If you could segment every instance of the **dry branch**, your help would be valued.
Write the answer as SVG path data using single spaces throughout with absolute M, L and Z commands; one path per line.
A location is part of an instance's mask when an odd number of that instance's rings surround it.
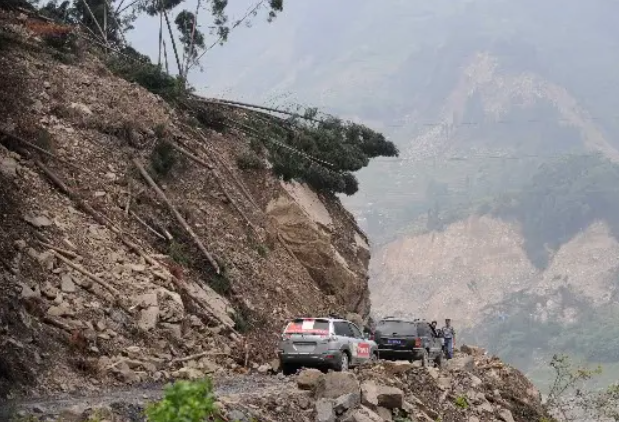
M 6 137 L 23 144 L 28 146 L 37 151 L 54 159 L 75 169 L 89 174 L 89 171 L 66 160 L 26 140 L 16 135 L 10 133 L 0 128 L 0 134 Z
M 52 250 L 54 255 L 60 260 L 69 266 L 97 283 L 108 290 L 115 298 L 119 298 L 120 294 L 118 290 L 102 279 L 85 269 L 80 265 L 73 262 L 56 251 Z
M 150 186 L 165 203 L 176 219 L 192 238 L 198 247 L 208 260 L 215 270 L 217 274 L 220 274 L 220 270 L 219 266 L 213 257 L 204 246 L 201 241 L 176 208 L 169 200 L 165 194 L 148 174 L 144 168 L 137 159 L 133 159 L 132 161 L 140 173 Z
M 164 240 L 169 240 L 164 235 L 160 233 L 148 224 L 142 219 L 134 212 L 130 210 L 130 215 L 132 216 L 149 231 L 158 237 Z
M 255 208 L 262 215 L 262 210 L 255 201 L 252 194 L 248 190 L 244 184 L 237 176 L 225 163 L 217 151 L 212 149 L 207 152 L 212 154 L 218 162 L 219 165 L 223 167 L 236 183 L 238 187 L 248 200 Z M 208 144 L 206 137 L 201 131 L 195 130 L 189 126 L 185 126 L 188 130 L 196 135 L 204 141 L 204 145 Z
M 165 141 L 175 149 L 198 164 L 200 164 L 210 170 L 226 198 L 237 212 L 260 239 L 262 237 L 256 226 L 251 221 L 237 203 L 228 192 L 228 191 L 223 182 L 221 177 L 216 169 L 210 164 L 188 151 L 184 148 L 170 141 Z
M 47 248 L 53 250 L 51 251 L 57 252 L 72 259 L 79 257 L 77 253 L 61 248 L 55 246 L 49 243 L 45 242 L 41 240 L 37 240 L 38 243 Z

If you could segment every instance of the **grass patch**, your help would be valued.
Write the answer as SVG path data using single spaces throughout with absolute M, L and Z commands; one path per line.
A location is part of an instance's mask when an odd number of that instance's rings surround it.
M 470 405 L 467 398 L 464 396 L 459 396 L 455 399 L 454 403 L 456 406 L 460 408 L 465 410 L 469 408 Z
M 189 255 L 186 250 L 185 246 L 181 243 L 172 240 L 168 247 L 168 254 L 173 261 L 180 265 L 187 266 L 191 264 L 191 260 Z

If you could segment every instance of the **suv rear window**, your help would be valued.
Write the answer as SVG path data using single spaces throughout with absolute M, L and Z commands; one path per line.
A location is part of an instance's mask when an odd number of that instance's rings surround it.
M 414 322 L 403 321 L 393 320 L 394 321 L 388 320 L 390 321 L 380 321 L 377 326 L 375 330 L 379 332 L 384 335 L 393 335 L 394 333 L 397 335 L 413 336 L 417 336 L 417 324 Z
M 308 334 L 329 335 L 329 320 L 305 319 L 296 319 L 288 324 L 284 331 L 285 334 Z

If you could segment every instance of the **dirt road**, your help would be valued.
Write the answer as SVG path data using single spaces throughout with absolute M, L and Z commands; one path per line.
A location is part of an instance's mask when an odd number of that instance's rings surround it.
M 130 411 L 133 407 L 137 413 L 144 403 L 162 398 L 164 384 L 148 384 L 126 388 L 110 389 L 88 395 L 70 394 L 60 394 L 50 397 L 23 399 L 0 402 L 0 421 L 8 421 L 10 416 L 18 412 L 23 412 L 27 414 L 56 415 L 61 411 L 76 405 L 88 407 L 103 406 L 122 407 Z M 226 375 L 226 376 L 214 379 L 215 391 L 220 401 L 237 402 L 242 399 L 254 396 L 262 396 L 274 393 L 293 385 L 293 381 L 288 378 L 280 378 L 276 376 L 258 375 Z

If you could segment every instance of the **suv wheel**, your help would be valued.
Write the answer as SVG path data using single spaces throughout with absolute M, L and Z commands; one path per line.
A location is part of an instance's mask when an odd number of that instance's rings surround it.
M 297 372 L 298 368 L 297 366 L 289 364 L 282 364 L 282 371 L 283 375 L 287 376 L 295 374 Z
M 343 351 L 342 351 L 341 355 L 340 360 L 336 365 L 336 371 L 348 371 L 349 367 L 349 358 L 347 352 Z

